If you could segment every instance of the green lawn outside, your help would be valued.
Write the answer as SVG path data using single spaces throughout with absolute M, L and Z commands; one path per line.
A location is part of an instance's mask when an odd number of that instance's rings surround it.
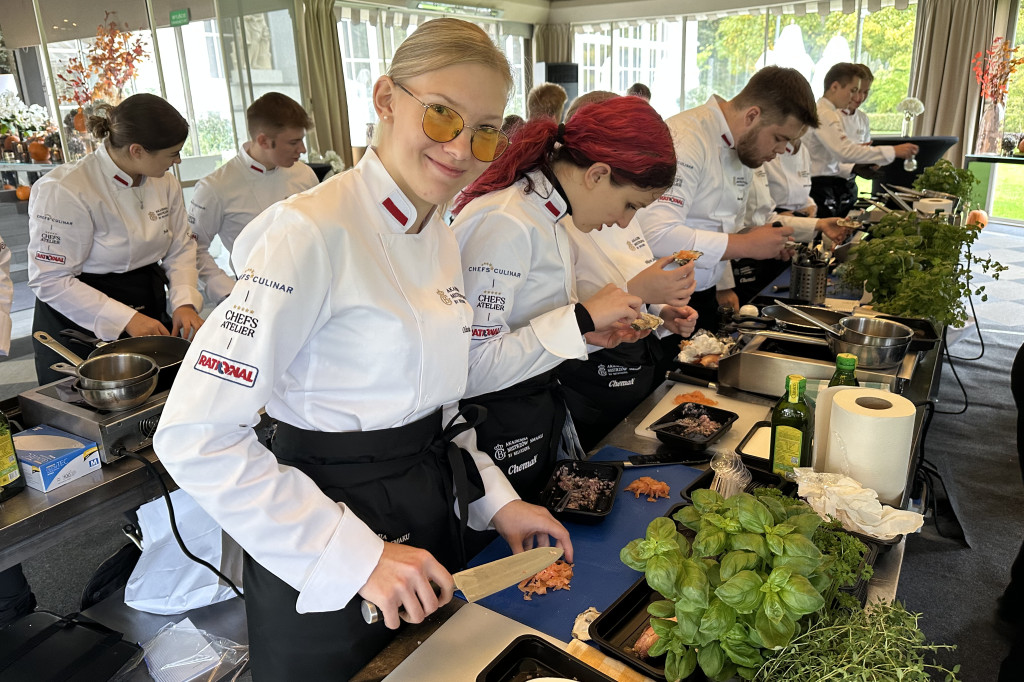
M 1024 221 L 1024 165 L 998 164 L 995 188 L 993 194 L 992 216 Z

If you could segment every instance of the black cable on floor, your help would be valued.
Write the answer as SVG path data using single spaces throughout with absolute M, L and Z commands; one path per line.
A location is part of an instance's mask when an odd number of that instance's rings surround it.
M 125 451 L 124 455 L 141 462 L 156 479 L 162 491 L 162 495 L 168 510 L 170 526 L 175 539 L 185 556 L 191 560 L 209 569 L 235 593 L 240 599 L 244 600 L 244 595 L 228 577 L 210 563 L 194 555 L 186 546 L 177 528 L 173 507 L 169 491 L 156 467 L 146 458 L 138 454 Z
M 980 322 L 978 319 L 973 301 L 973 296 L 969 290 L 968 299 L 971 311 L 971 315 L 975 320 L 975 327 L 976 325 L 978 339 L 981 349 L 980 353 L 976 356 L 971 358 L 950 355 L 947 349 L 947 356 L 952 360 L 975 361 L 981 359 L 985 353 L 985 344 L 982 333 Z
M 947 411 L 935 410 L 935 414 L 952 415 L 959 415 L 965 413 L 969 407 L 969 402 L 966 390 L 957 372 L 948 348 L 945 330 L 941 340 L 943 352 L 949 361 L 948 364 L 959 387 L 963 397 L 963 407 L 957 411 Z

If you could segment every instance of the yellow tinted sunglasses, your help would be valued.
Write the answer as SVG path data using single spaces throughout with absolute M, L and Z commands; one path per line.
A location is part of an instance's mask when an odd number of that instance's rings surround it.
M 500 129 L 489 126 L 472 127 L 466 125 L 461 115 L 453 109 L 445 105 L 424 103 L 399 82 L 392 79 L 395 85 L 419 103 L 424 109 L 421 123 L 423 131 L 428 138 L 436 142 L 445 143 L 452 141 L 467 127 L 472 131 L 471 142 L 471 150 L 474 157 L 482 162 L 491 162 L 500 157 L 509 145 L 509 138 Z

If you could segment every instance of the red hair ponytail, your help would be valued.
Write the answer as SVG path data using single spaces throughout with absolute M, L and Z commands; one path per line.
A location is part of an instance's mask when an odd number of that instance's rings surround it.
M 530 120 L 513 134 L 509 148 L 473 183 L 460 194 L 456 201 L 455 212 L 459 211 L 475 197 L 507 188 L 534 170 L 549 169 L 555 161 L 566 161 L 584 169 L 598 162 L 610 165 L 612 181 L 620 185 L 630 185 L 645 189 L 654 189 L 672 186 L 676 169 L 676 159 L 670 131 L 656 111 L 644 100 L 634 97 L 619 97 L 581 107 L 563 127 L 547 119 Z

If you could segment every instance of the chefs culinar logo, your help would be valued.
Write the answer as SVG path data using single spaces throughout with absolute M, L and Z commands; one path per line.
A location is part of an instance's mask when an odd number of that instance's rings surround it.
M 58 224 L 63 225 L 69 226 L 73 224 L 71 221 L 60 219 L 49 214 L 37 214 L 36 217 L 39 220 L 45 221 Z
M 251 281 L 254 283 L 289 294 L 293 294 L 294 287 L 272 280 L 264 276 L 258 275 L 253 268 L 246 268 L 243 273 L 238 279 L 238 281 Z
M 470 266 L 468 269 L 469 272 L 475 272 L 488 273 L 512 277 L 521 278 L 521 273 L 515 271 L 493 266 L 490 262 L 485 262 L 478 266 Z
M 203 350 L 200 355 L 195 365 L 196 370 L 233 383 L 250 388 L 254 386 L 258 372 L 258 368 Z

